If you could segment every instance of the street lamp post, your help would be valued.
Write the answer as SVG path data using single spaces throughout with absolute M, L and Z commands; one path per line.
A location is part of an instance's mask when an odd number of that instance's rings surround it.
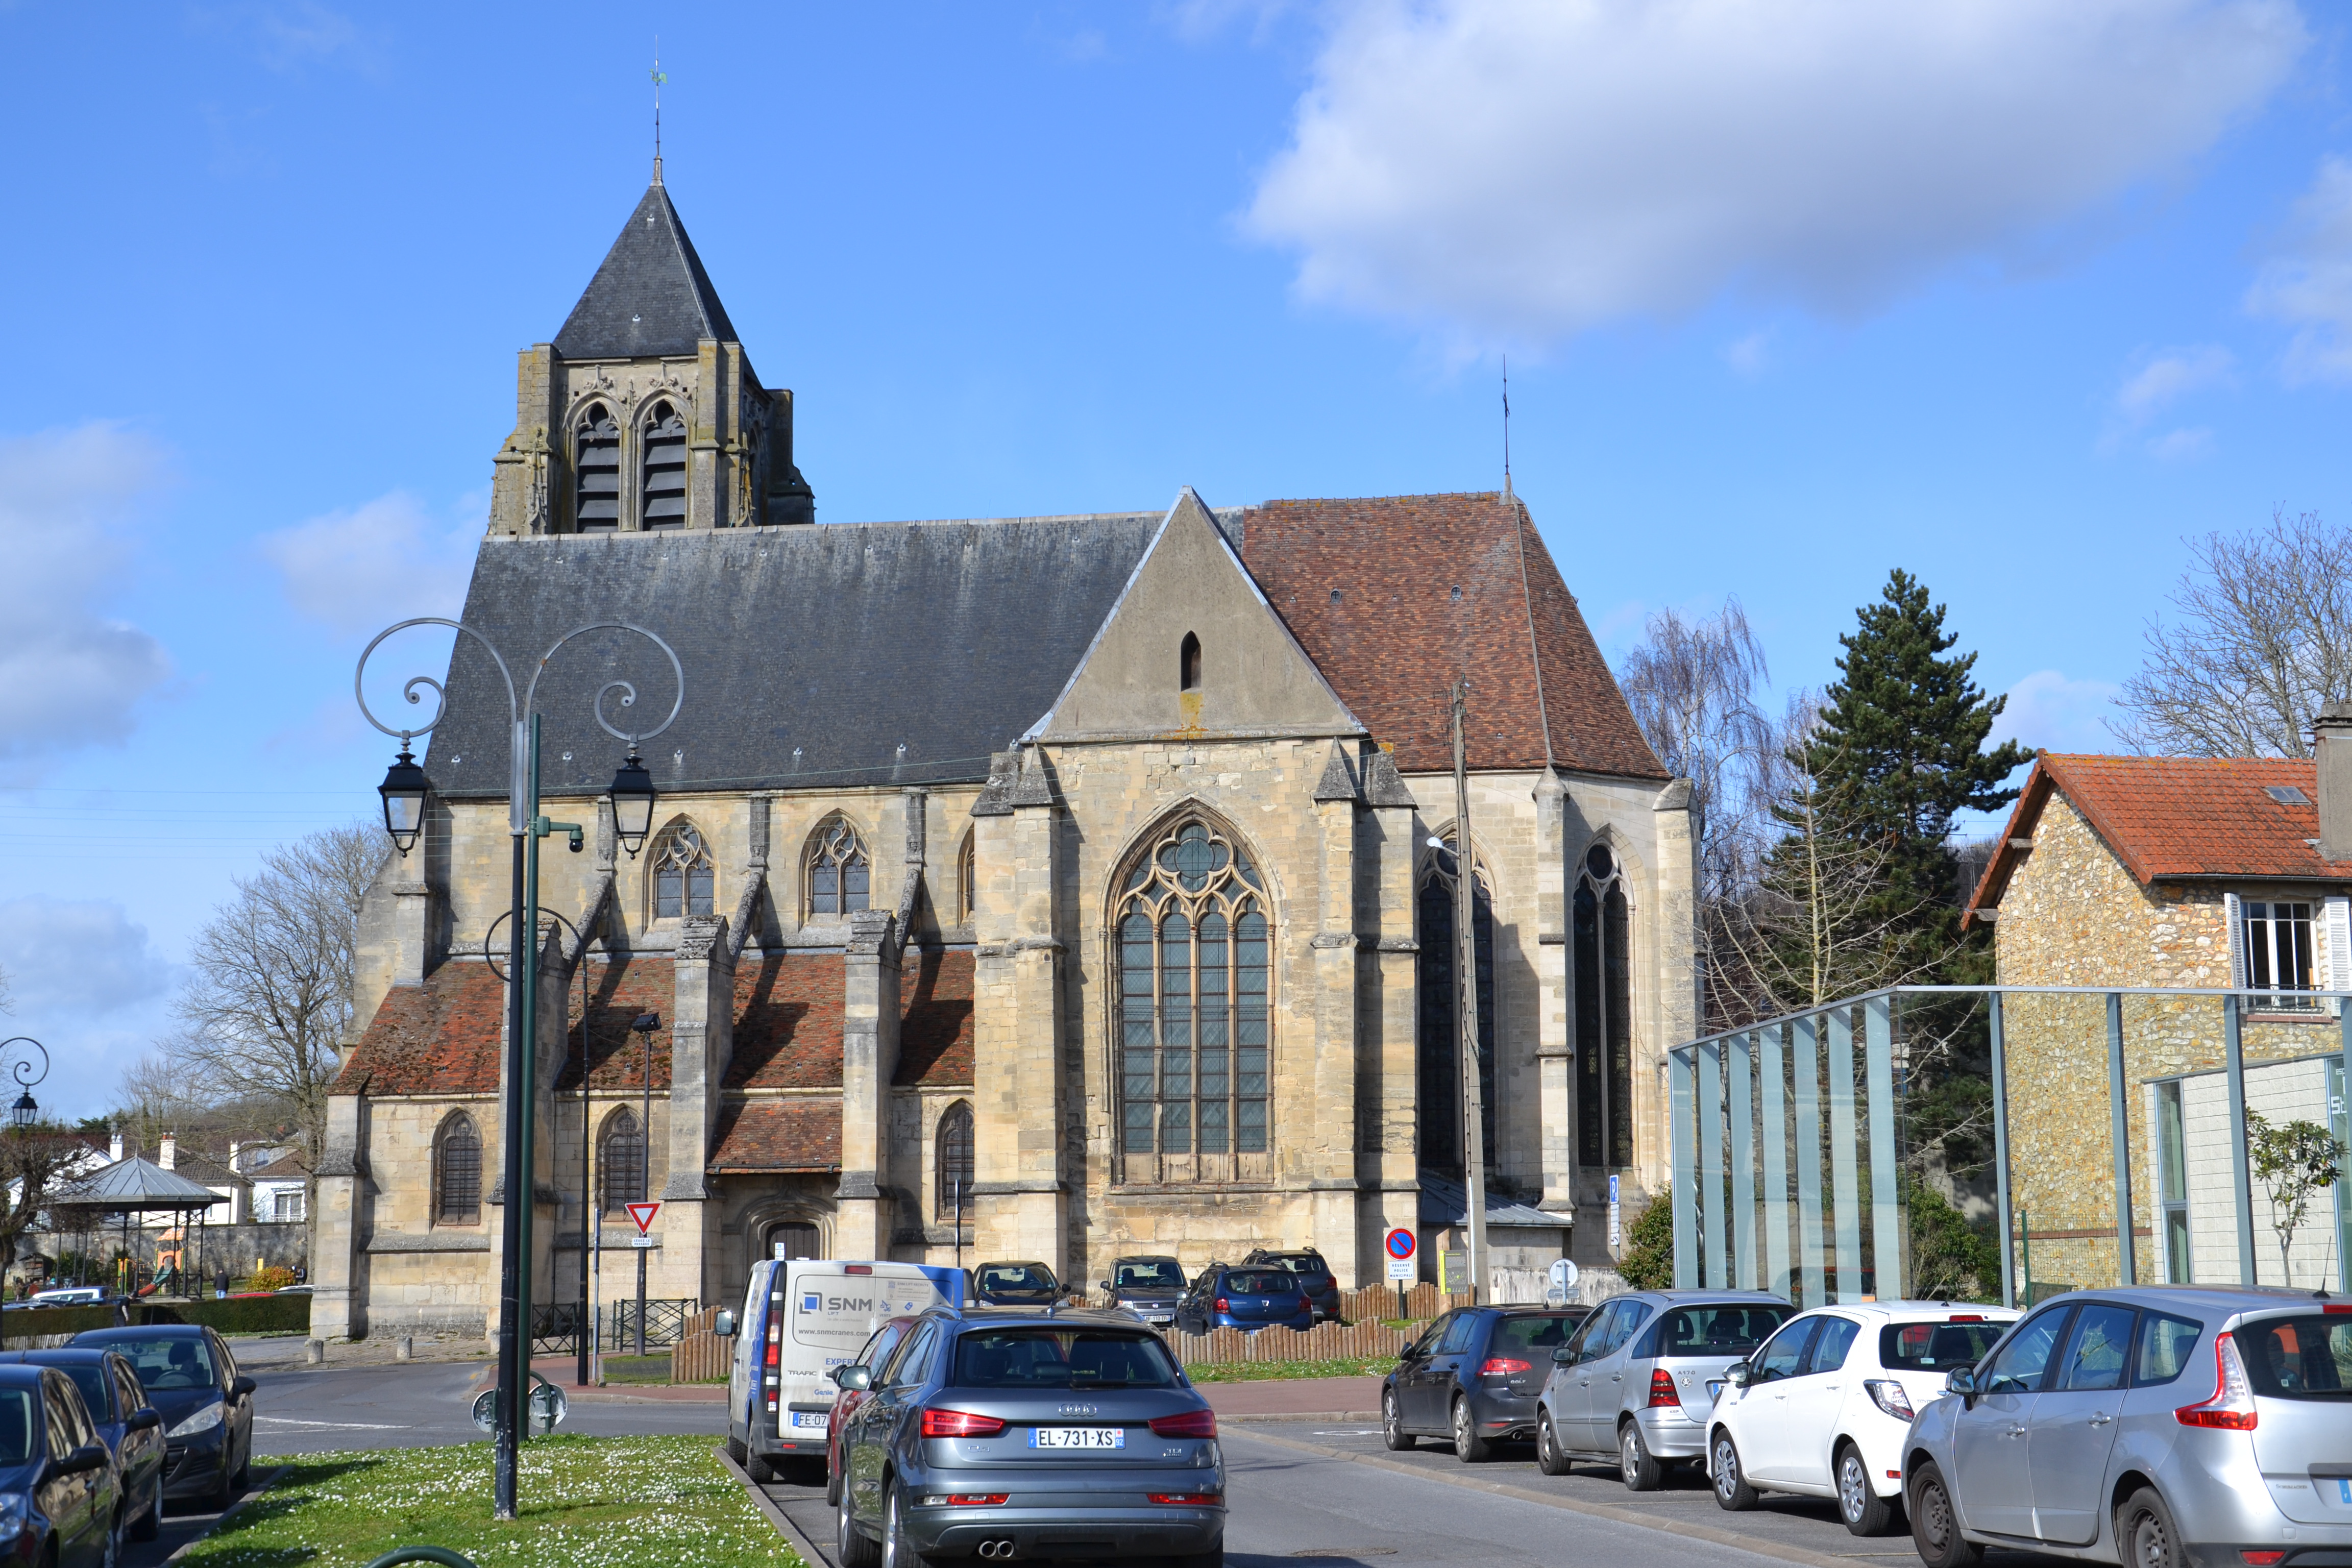
M 639 1170 L 640 1202 L 650 1197 L 650 1145 L 651 1037 L 660 1026 L 658 1014 L 648 1011 L 640 1013 L 630 1027 L 640 1035 L 643 1047 L 642 1102 L 640 1125 L 641 1156 Z M 636 1308 L 634 1352 L 639 1357 L 646 1355 L 648 1248 L 640 1245 L 636 1249 Z
M 441 617 L 415 617 L 384 629 L 363 650 L 354 675 L 355 698 L 368 722 L 401 742 L 401 752 L 380 787 L 388 834 L 404 858 L 422 836 L 429 783 L 409 752 L 411 739 L 430 732 L 446 714 L 446 690 L 428 676 L 412 677 L 402 688 L 406 702 L 416 704 L 419 688 L 431 688 L 439 701 L 430 722 L 404 729 L 383 724 L 367 706 L 363 688 L 365 666 L 375 648 L 394 633 L 418 626 L 442 626 L 474 639 L 488 652 L 502 677 L 510 706 L 509 830 L 512 840 L 507 1068 L 509 1091 L 504 1121 L 499 1357 L 494 1426 L 494 1513 L 499 1519 L 515 1518 L 519 1442 L 530 1378 L 533 1105 L 536 1071 L 539 845 L 550 833 L 564 830 L 574 853 L 582 847 L 582 826 L 551 821 L 540 813 L 540 716 L 535 707 L 536 686 L 556 653 L 569 641 L 592 631 L 625 631 L 645 637 L 662 650 L 673 667 L 678 694 L 662 724 L 634 733 L 613 727 L 601 710 L 606 697 L 618 692 L 622 708 L 635 705 L 636 690 L 627 680 L 609 680 L 595 692 L 591 711 L 600 728 L 630 748 L 611 786 L 618 835 L 634 858 L 649 827 L 656 792 L 637 753 L 637 743 L 666 731 L 683 706 L 683 668 L 670 645 L 646 629 L 616 620 L 592 623 L 569 631 L 539 657 L 520 702 L 508 663 L 487 637 L 459 622 Z
M 32 1086 L 45 1080 L 50 1063 L 46 1047 L 30 1037 L 17 1037 L 0 1043 L 0 1059 L 4 1059 L 16 1047 L 24 1046 L 39 1054 L 39 1068 L 35 1070 L 29 1055 L 15 1062 L 10 1070 L 20 1086 L 20 1094 L 9 1111 L 11 1122 L 20 1138 L 26 1134 L 37 1120 L 40 1109 L 31 1091 Z M 5 1328 L 0 1328 L 0 1341 L 5 1341 Z

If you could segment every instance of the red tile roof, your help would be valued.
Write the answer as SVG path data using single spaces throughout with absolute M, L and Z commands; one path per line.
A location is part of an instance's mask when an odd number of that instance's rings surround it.
M 902 993 L 905 1002 L 898 1061 L 893 1081 L 898 1085 L 971 1085 L 973 1081 L 973 996 L 974 956 L 970 951 L 933 952 L 909 956 L 902 967 Z
M 391 1095 L 496 1093 L 506 996 L 506 986 L 488 963 L 455 960 L 443 963 L 421 984 L 394 986 L 389 991 L 331 1087 L 331 1093 Z
M 2319 837 L 2315 767 L 2309 760 L 2237 758 L 2211 759 L 2064 754 L 2042 752 L 2017 803 L 1998 849 L 1970 899 L 1969 913 L 1996 907 L 2023 851 L 2012 841 L 2030 837 L 2053 789 L 2063 794 L 2143 886 L 2163 879 L 2352 880 L 2352 862 L 2322 860 L 2314 842 Z M 2282 803 L 2266 793 L 2270 786 L 2300 790 L 2304 803 Z
M 1453 766 L 1446 696 L 1455 679 L 1471 679 L 1468 760 L 1475 769 L 1533 768 L 1550 757 L 1564 769 L 1664 780 L 1666 773 L 1646 743 L 1523 503 L 1481 492 L 1358 500 L 1276 500 L 1245 510 L 1244 561 L 1333 688 L 1407 772 L 1442 771 Z
M 711 1173 L 733 1172 L 838 1172 L 841 1168 L 841 1107 L 837 1099 L 763 1099 L 729 1103 L 722 1110 L 708 1166 Z
M 724 1081 L 729 1089 L 838 1088 L 842 1082 L 845 958 L 840 953 L 785 953 L 767 957 L 756 967 L 747 963 L 739 965 L 736 983 L 737 1014 L 732 1059 Z

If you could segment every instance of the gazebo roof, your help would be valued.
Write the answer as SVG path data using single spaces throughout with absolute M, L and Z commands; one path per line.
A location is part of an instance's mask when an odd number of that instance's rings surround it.
M 79 1184 L 50 1195 L 50 1204 L 85 1205 L 120 1212 L 183 1211 L 202 1208 L 228 1201 L 225 1196 L 136 1155 L 102 1168 Z

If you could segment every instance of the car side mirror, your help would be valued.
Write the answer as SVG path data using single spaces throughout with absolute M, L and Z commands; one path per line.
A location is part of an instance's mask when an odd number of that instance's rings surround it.
M 125 1425 L 127 1430 L 133 1431 L 144 1430 L 158 1427 L 162 1423 L 161 1414 L 150 1405 L 132 1412 L 127 1419 Z
M 856 1392 L 869 1390 L 872 1384 L 872 1369 L 864 1365 L 846 1365 L 833 1369 L 830 1376 L 841 1390 Z
M 1958 1395 L 1970 1404 L 1979 1392 L 1973 1367 L 1964 1366 L 1953 1370 L 1947 1377 L 1945 1389 L 1948 1393 Z
M 1563 1365 L 1572 1365 L 1576 1358 L 1576 1352 L 1572 1347 L 1561 1346 L 1554 1349 L 1551 1352 L 1551 1358 L 1555 1364 Z
M 1749 1385 L 1752 1375 L 1752 1368 L 1748 1363 L 1743 1361 L 1734 1363 L 1726 1370 L 1727 1382 L 1733 1387 L 1744 1389 Z
M 256 1380 L 251 1375 L 240 1374 L 232 1383 L 229 1393 L 232 1397 L 243 1397 L 252 1394 L 257 1387 Z
M 52 1462 L 51 1470 L 52 1475 L 64 1475 L 82 1473 L 103 1468 L 107 1462 L 107 1451 L 100 1445 L 89 1444 L 76 1448 L 64 1457 Z
M 1109 1280 L 1099 1280 L 1097 1288 L 1107 1294 L 1112 1292 L 1113 1288 Z
M 721 1309 L 716 1315 L 712 1331 L 715 1336 L 722 1339 L 736 1337 L 737 1324 L 733 1312 Z

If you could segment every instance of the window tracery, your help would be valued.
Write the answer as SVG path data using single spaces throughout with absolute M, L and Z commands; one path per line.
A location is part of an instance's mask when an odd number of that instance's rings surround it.
M 1579 1163 L 1598 1169 L 1620 1169 L 1633 1164 L 1632 1036 L 1630 1018 L 1630 910 L 1621 865 L 1606 845 L 1595 843 L 1587 852 L 1578 875 L 1571 912 L 1573 953 Z
M 855 827 L 845 818 L 835 816 L 821 826 L 814 837 L 807 859 L 808 907 L 811 917 L 840 917 L 869 907 L 871 874 L 867 850 Z
M 625 1213 L 626 1204 L 646 1200 L 648 1151 L 645 1130 L 635 1112 L 623 1106 L 609 1115 L 598 1144 L 597 1171 L 602 1211 L 608 1215 Z
M 678 822 L 665 830 L 649 862 L 648 875 L 651 896 L 651 918 L 656 921 L 678 919 L 688 916 L 709 917 L 715 913 L 715 866 L 697 827 L 689 823 Z
M 482 1151 L 479 1135 L 471 1117 L 462 1111 L 452 1111 L 436 1131 L 433 1154 L 433 1205 L 436 1225 L 468 1225 L 480 1220 Z

